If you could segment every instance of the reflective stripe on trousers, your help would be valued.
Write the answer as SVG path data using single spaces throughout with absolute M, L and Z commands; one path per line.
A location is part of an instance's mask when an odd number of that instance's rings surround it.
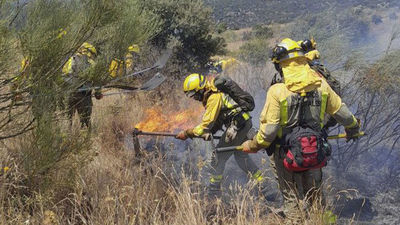
M 248 154 L 240 151 L 233 151 L 231 152 L 225 152 L 217 153 L 213 156 L 211 164 L 211 177 L 217 177 L 223 174 L 225 168 L 225 164 L 232 155 L 234 155 L 236 161 L 241 169 L 247 174 L 255 174 L 259 170 L 254 161 L 250 158 Z M 239 145 L 243 143 L 247 138 L 247 132 L 251 129 L 252 125 L 251 120 L 248 120 L 243 128 L 238 131 L 237 135 L 234 140 L 229 143 L 224 142 L 226 134 L 224 133 L 221 138 L 217 146 L 218 147 L 225 147 Z

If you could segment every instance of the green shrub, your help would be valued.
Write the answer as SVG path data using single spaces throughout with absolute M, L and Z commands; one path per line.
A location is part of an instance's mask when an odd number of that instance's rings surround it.
M 186 68 L 192 68 L 205 66 L 211 56 L 224 53 L 225 41 L 220 37 L 214 36 L 214 29 L 215 25 L 211 16 L 212 10 L 204 6 L 203 0 L 142 0 L 143 7 L 157 15 L 161 23 L 159 31 L 149 42 L 161 48 L 165 48 L 171 39 L 175 39 L 175 55 L 181 65 L 186 65 Z
M 216 27 L 216 31 L 219 35 L 220 34 L 226 31 L 227 29 L 227 24 L 224 22 L 220 22 L 222 23 L 218 23 Z
M 246 43 L 242 46 L 240 48 L 238 54 L 239 59 L 243 60 L 243 61 L 251 63 L 253 65 L 260 65 L 265 64 L 268 59 L 271 48 L 266 40 L 256 38 Z
M 257 25 L 253 27 L 252 28 L 252 32 L 254 35 L 254 37 L 259 38 L 267 39 L 272 37 L 273 36 L 273 32 L 272 32 L 271 28 L 265 25 Z
M 273 35 L 271 28 L 265 25 L 257 25 L 252 27 L 251 31 L 247 31 L 243 32 L 242 36 L 242 40 L 245 41 L 247 41 L 255 38 L 258 39 L 268 39 L 272 37 Z

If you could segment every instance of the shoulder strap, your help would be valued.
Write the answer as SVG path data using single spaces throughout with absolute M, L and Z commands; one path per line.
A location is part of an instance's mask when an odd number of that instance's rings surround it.
M 304 109 L 303 105 L 304 101 L 305 98 L 307 93 L 302 93 L 298 94 L 300 96 L 299 105 L 299 111 L 298 126 L 304 126 Z

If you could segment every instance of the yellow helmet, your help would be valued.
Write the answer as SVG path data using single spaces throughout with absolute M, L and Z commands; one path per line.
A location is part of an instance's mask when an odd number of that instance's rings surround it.
M 85 42 L 84 42 L 78 50 L 79 53 L 84 54 L 89 56 L 89 57 L 97 55 L 97 51 L 95 47 L 89 43 Z
M 140 53 L 140 49 L 139 45 L 135 44 L 134 44 L 128 47 L 128 49 L 129 52 L 134 52 L 139 54 Z
M 183 85 L 183 88 L 184 92 L 188 93 L 189 92 L 194 93 L 205 88 L 206 84 L 206 80 L 204 76 L 196 73 L 192 74 L 191 74 L 185 78 Z
M 287 60 L 293 58 L 301 57 L 305 57 L 304 52 L 302 48 L 299 44 L 299 43 L 291 39 L 287 38 L 285 38 L 274 48 L 272 53 L 271 60 L 275 63 L 279 63 L 282 61 Z
M 58 39 L 60 39 L 67 34 L 67 31 L 64 29 L 62 28 L 58 30 L 57 40 Z
M 311 41 L 312 45 L 312 46 L 315 50 L 317 46 L 317 43 L 314 38 L 313 36 L 310 41 Z

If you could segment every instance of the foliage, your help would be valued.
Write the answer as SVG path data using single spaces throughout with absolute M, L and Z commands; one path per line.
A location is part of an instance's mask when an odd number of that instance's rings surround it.
M 400 6 L 400 2 L 396 0 L 352 0 L 348 1 L 336 0 L 296 0 L 295 2 L 292 0 L 270 0 L 266 2 L 265 0 L 253 0 L 250 5 L 247 0 L 206 0 L 204 1 L 214 9 L 214 16 L 217 21 L 226 22 L 229 28 L 235 26 L 240 28 L 249 27 L 262 23 L 288 23 L 292 22 L 297 18 L 308 14 L 312 15 L 319 14 L 323 9 L 332 8 L 330 11 L 338 14 L 355 6 L 361 6 L 374 9 L 379 8 L 394 8 Z M 322 14 L 318 18 L 322 20 L 327 20 L 331 17 L 326 17 Z
M 7 137 L 20 134 L 33 127 L 32 119 L 36 119 L 36 125 L 41 119 L 50 120 L 55 119 L 57 103 L 68 97 L 69 90 L 63 83 L 61 69 L 67 60 L 79 47 L 84 42 L 91 42 L 100 53 L 98 57 L 96 66 L 82 76 L 88 84 L 101 85 L 109 79 L 107 72 L 109 63 L 115 58 L 121 58 L 127 51 L 128 46 L 134 43 L 142 43 L 155 33 L 157 28 L 157 22 L 151 14 L 140 9 L 137 1 L 128 0 L 124 1 L 75 1 L 39 0 L 25 3 L 13 17 L 5 18 L 1 23 L 1 49 L 2 53 L 1 57 L 10 56 L 1 61 L 2 80 L 5 81 L 1 84 L 2 104 L 1 111 L 9 114 L 2 114 L 5 118 L 0 127 L 8 127 L 7 132 L 1 136 Z M 18 68 L 23 58 L 27 63 L 25 68 Z M 33 117 L 29 116 L 27 108 L 32 108 Z M 16 101 L 15 96 L 22 97 L 23 101 Z M 9 7 L 5 7 L 1 9 L 10 11 Z M 49 107 L 41 107 L 45 104 Z M 10 84 L 14 87 L 9 89 Z
M 243 60 L 243 61 L 251 63 L 253 65 L 260 65 L 265 64 L 268 59 L 269 55 L 271 51 L 271 46 L 269 46 L 268 40 L 256 38 L 246 43 L 240 47 L 238 54 L 239 59 Z
M 226 31 L 227 29 L 228 28 L 226 23 L 222 22 L 220 23 L 218 23 L 216 28 L 216 32 L 219 34 L 220 34 Z
M 251 31 L 247 32 L 249 31 L 244 32 L 242 36 L 242 40 L 247 41 L 255 38 L 262 39 L 268 39 L 272 37 L 273 35 L 271 28 L 265 25 L 256 25 L 252 27 Z
M 106 0 L 69 1 L 55 0 L 35 0 L 20 5 L 19 1 L 12 1 L 8 4 L 0 5 L 0 12 L 12 12 L 9 17 L 0 17 L 0 48 L 1 56 L 0 73 L 0 140 L 7 140 L 22 135 L 13 147 L 15 164 L 14 171 L 18 168 L 18 172 L 22 175 L 15 184 L 20 186 L 11 189 L 8 194 L 14 196 L 18 206 L 13 201 L 3 202 L 1 207 L 19 207 L 23 211 L 43 207 L 48 209 L 71 194 L 79 192 L 79 173 L 93 158 L 91 131 L 75 131 L 64 123 L 64 109 L 63 100 L 69 97 L 71 90 L 64 85 L 61 69 L 66 62 L 85 41 L 94 45 L 99 53 L 96 65 L 82 75 L 83 82 L 91 85 L 102 84 L 108 80 L 108 66 L 113 58 L 126 54 L 128 46 L 134 43 L 141 44 L 156 32 L 157 22 L 150 12 L 143 11 L 135 0 L 112 1 Z M 69 214 L 71 205 L 67 204 L 61 214 Z M 21 60 L 25 65 L 21 69 Z
M 271 28 L 265 25 L 257 25 L 252 27 L 252 31 L 255 38 L 259 38 L 266 39 L 271 38 L 273 36 L 273 32 L 272 32 Z
M 197 67 L 201 67 L 205 66 L 211 56 L 222 53 L 225 45 L 224 41 L 221 37 L 213 36 L 215 25 L 211 17 L 211 11 L 209 8 L 205 7 L 202 0 L 192 0 L 188 1 L 184 0 L 151 0 L 142 1 L 144 8 L 159 16 L 161 23 L 160 31 L 152 38 L 151 43 L 161 48 L 165 48 L 171 39 L 176 39 L 175 54 L 180 63 L 190 69 Z

